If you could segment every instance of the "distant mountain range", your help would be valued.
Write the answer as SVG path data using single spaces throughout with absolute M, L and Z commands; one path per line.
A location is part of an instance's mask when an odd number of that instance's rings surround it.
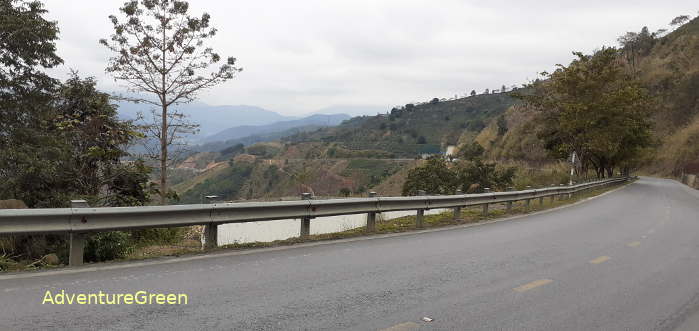
M 285 116 L 280 114 L 260 107 L 244 105 L 226 106 L 212 106 L 202 103 L 196 102 L 194 103 L 178 106 L 179 110 L 188 117 L 188 121 L 198 124 L 200 133 L 194 140 L 198 140 L 197 137 L 205 137 L 210 135 L 235 126 L 248 125 L 264 125 L 276 122 L 296 119 L 299 117 L 289 116 Z M 136 104 L 124 102 L 119 102 L 119 113 L 122 118 L 131 119 L 137 118 L 137 114 L 141 112 L 148 116 L 150 115 L 150 111 L 153 107 L 146 104 Z
M 335 126 L 350 118 L 348 114 L 334 114 L 330 115 L 320 114 L 316 114 L 301 119 L 275 122 L 275 123 L 264 125 L 248 125 L 232 127 L 208 136 L 200 141 L 206 143 L 220 141 L 226 141 L 254 135 L 265 135 L 265 134 L 285 131 L 294 128 L 311 126 L 326 127 Z
M 188 116 L 188 120 L 199 125 L 199 134 L 192 138 L 193 141 L 215 141 L 208 138 L 210 136 L 232 128 L 270 125 L 274 123 L 308 119 L 308 123 L 303 124 L 293 123 L 282 124 L 280 129 L 275 131 L 283 131 L 290 128 L 306 125 L 320 125 L 325 126 L 330 120 L 330 126 L 335 125 L 350 116 L 367 115 L 373 115 L 385 109 L 384 107 L 367 105 L 339 106 L 327 107 L 310 113 L 310 115 L 328 114 L 339 115 L 335 117 L 325 117 L 310 118 L 314 116 L 288 116 L 256 106 L 242 105 L 233 105 L 213 106 L 198 102 L 177 106 L 184 115 Z M 147 116 L 154 107 L 147 104 L 137 104 L 125 102 L 118 102 L 120 116 L 125 119 L 136 119 L 139 112 Z M 235 138 L 239 138 L 250 134 L 246 134 Z M 265 131 L 264 134 L 272 131 Z M 256 131 L 255 134 L 262 133 Z

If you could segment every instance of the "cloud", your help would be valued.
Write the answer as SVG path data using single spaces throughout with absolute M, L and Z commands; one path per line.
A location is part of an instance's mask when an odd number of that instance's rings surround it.
M 566 1 L 558 0 L 493 2 L 446 0 L 435 1 L 419 0 L 313 0 L 225 1 L 200 0 L 190 1 L 192 13 L 209 12 L 219 33 L 213 42 L 213 47 L 223 55 L 237 57 L 244 71 L 230 82 L 200 94 L 202 101 L 211 104 L 251 104 L 290 114 L 298 114 L 336 105 L 361 104 L 389 108 L 393 105 L 439 97 L 449 97 L 470 91 L 524 83 L 538 72 L 551 69 L 555 64 L 570 62 L 572 50 L 589 52 L 604 45 L 615 45 L 616 37 L 627 31 L 638 31 L 644 24 L 653 30 L 665 27 L 674 16 L 697 13 L 695 1 L 681 0 L 669 2 L 649 1 Z M 117 12 L 121 1 L 73 1 L 46 1 L 50 18 L 57 20 L 61 29 L 59 52 L 67 64 L 53 72 L 58 76 L 65 75 L 70 67 L 99 79 L 101 88 L 112 91 L 120 88 L 103 70 L 110 53 L 98 44 L 97 40 L 111 35 L 111 25 L 106 17 Z

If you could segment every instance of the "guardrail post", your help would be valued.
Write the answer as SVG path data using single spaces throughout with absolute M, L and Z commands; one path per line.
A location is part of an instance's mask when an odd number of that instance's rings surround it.
M 69 235 L 69 266 L 76 266 L 84 264 L 84 250 L 86 239 L 86 234 L 82 233 L 71 232 Z M 89 208 L 88 203 L 84 200 L 71 200 L 71 208 Z
M 550 198 L 552 205 L 555 199 L 556 194 L 554 193 L 552 193 L 550 197 Z M 552 189 L 553 188 L 557 186 L 554 184 L 551 185 Z
M 458 206 L 453 208 L 453 218 L 456 220 L 461 218 L 461 206 Z M 461 195 L 462 193 L 462 191 L 460 190 L 456 190 L 456 195 Z
M 507 203 L 506 201 L 506 211 L 507 213 L 511 212 L 513 203 L 512 201 L 508 201 Z M 514 191 L 514 187 L 508 187 L 507 191 Z
M 489 208 L 489 203 L 485 203 L 482 208 L 483 208 L 482 212 L 483 216 L 488 216 Z M 484 188 L 484 192 L 486 193 L 490 193 L 491 188 Z
M 567 194 L 562 193 L 561 195 L 560 193 L 559 200 L 563 200 L 565 199 L 565 195 Z M 559 188 L 560 186 L 561 188 L 565 185 L 563 184 L 559 184 Z
M 416 227 L 418 228 L 422 228 L 423 226 L 424 213 L 424 209 L 419 209 L 417 210 L 416 219 Z M 427 193 L 423 190 L 418 190 L 418 195 L 421 196 L 425 196 L 426 194 Z
M 302 237 L 306 237 L 310 235 L 310 217 L 302 217 L 301 221 L 300 230 L 300 236 Z M 302 199 L 305 200 L 311 200 L 312 198 L 311 194 L 309 193 L 303 193 L 302 195 Z
M 525 210 L 528 211 L 530 210 L 531 200 L 531 198 L 527 198 L 525 201 Z M 531 190 L 531 186 L 526 186 L 526 190 Z
M 571 199 L 572 197 L 572 193 L 568 193 L 567 199 Z M 571 181 L 571 184 L 573 185 L 577 184 L 573 181 Z
M 367 215 L 366 228 L 366 232 L 370 233 L 375 232 L 376 228 L 376 212 L 368 212 Z M 372 191 L 373 192 L 369 192 L 369 198 L 373 198 L 377 196 L 377 193 Z
M 213 223 L 209 223 L 204 225 L 203 233 L 204 239 L 204 249 L 210 249 L 218 247 L 218 225 Z M 205 197 L 209 204 L 216 203 L 216 199 L 219 199 L 219 196 L 214 195 L 210 195 Z
M 218 226 L 217 224 L 209 223 L 211 224 L 206 224 L 204 228 L 205 248 L 214 248 L 218 247 L 218 232 L 217 230 Z

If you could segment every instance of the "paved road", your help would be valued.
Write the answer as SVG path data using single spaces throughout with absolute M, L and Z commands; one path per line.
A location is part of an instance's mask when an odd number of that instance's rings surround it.
M 301 329 L 408 330 L 412 329 L 505 330 L 652 330 L 691 329 L 699 319 L 699 193 L 673 181 L 645 178 L 616 192 L 567 208 L 508 221 L 472 227 L 376 239 L 214 257 L 162 260 L 156 264 L 105 265 L 113 269 L 60 274 L 38 274 L 0 277 L 0 329 L 74 328 L 79 329 L 271 329 L 290 330 Z M 176 306 L 147 305 L 81 306 L 40 305 L 46 290 L 74 293 L 89 292 L 130 293 L 141 291 L 188 294 L 188 304 Z M 434 319 L 430 322 L 422 321 L 423 316 Z

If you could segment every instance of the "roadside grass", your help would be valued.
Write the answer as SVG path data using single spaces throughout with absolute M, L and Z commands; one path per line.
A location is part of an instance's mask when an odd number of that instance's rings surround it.
M 134 249 L 132 253 L 124 260 L 140 260 L 163 256 L 179 256 L 187 254 L 196 253 L 202 251 L 200 242 L 192 239 L 187 239 L 180 242 L 172 244 L 162 244 L 140 245 Z

